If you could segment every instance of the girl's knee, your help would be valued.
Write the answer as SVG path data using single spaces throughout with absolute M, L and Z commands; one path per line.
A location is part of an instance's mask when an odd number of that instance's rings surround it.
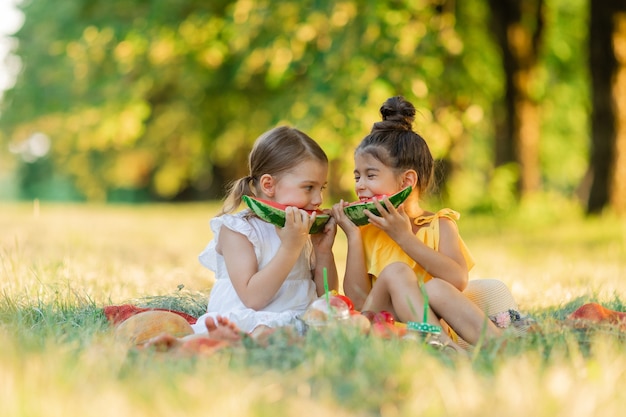
M 380 276 L 408 275 L 408 274 L 415 275 L 414 271 L 407 264 L 400 262 L 395 262 L 388 265 L 381 271 Z
M 439 278 L 432 278 L 424 284 L 426 289 L 430 292 L 430 291 L 435 292 L 441 291 L 445 289 L 447 282 Z
M 451 284 L 444 280 L 439 278 L 432 278 L 424 284 L 427 293 L 430 299 L 434 301 L 440 298 L 447 298 L 453 288 Z
M 392 263 L 385 267 L 377 278 L 377 281 L 381 280 L 382 282 L 389 283 L 393 283 L 397 284 L 403 282 L 416 282 L 415 273 L 407 264 L 399 262 L 395 262 L 397 263 Z

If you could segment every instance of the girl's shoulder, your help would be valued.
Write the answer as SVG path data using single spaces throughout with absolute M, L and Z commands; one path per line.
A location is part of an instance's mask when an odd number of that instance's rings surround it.
M 458 212 L 448 208 L 445 208 L 433 213 L 425 213 L 421 216 L 415 219 L 416 236 L 430 247 L 436 250 L 440 250 L 440 245 L 445 243 L 449 244 L 454 241 L 458 241 L 469 268 L 474 264 L 470 254 L 458 231 L 456 223 L 460 216 Z
M 414 219 L 414 223 L 419 226 L 427 225 L 433 222 L 433 220 L 442 218 L 452 220 L 454 223 L 460 219 L 460 213 L 449 208 L 443 208 L 436 212 L 425 212 L 421 215 Z

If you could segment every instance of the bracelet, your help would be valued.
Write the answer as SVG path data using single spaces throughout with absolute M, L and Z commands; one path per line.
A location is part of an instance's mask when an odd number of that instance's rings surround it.
M 431 324 L 423 322 L 422 323 L 418 322 L 409 321 L 407 324 L 407 330 L 417 331 L 419 332 L 437 334 L 441 334 L 442 330 L 441 326 Z

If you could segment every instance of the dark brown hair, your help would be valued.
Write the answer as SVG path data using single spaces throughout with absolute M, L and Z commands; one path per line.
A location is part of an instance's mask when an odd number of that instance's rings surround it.
M 397 96 L 387 99 L 380 109 L 383 120 L 374 124 L 369 135 L 364 138 L 355 150 L 355 154 L 364 153 L 372 156 L 398 173 L 411 168 L 416 171 L 418 176 L 417 187 L 421 194 L 427 191 L 432 181 L 434 169 L 434 159 L 424 138 L 414 131 L 412 127 L 416 112 L 415 107 L 401 96 Z
M 328 164 L 327 156 L 318 143 L 300 130 L 286 126 L 281 126 L 270 130 L 258 137 L 248 157 L 248 164 L 249 174 L 231 183 L 221 214 L 230 213 L 236 210 L 241 203 L 243 195 L 256 196 L 256 187 L 261 176 L 265 174 L 277 176 L 288 171 L 304 161 L 312 159 L 323 163 Z

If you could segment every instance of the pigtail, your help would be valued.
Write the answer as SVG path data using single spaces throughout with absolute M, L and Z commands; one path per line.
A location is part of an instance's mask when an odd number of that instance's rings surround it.
M 246 176 L 235 181 L 230 184 L 229 190 L 221 211 L 219 215 L 235 212 L 241 204 L 243 195 L 254 196 L 253 185 L 254 179 L 250 176 Z

